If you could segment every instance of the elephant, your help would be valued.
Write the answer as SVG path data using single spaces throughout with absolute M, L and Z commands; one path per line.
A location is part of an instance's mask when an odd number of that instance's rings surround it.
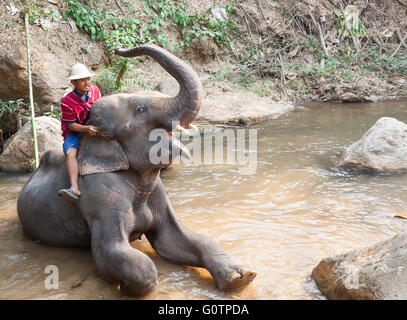
M 128 49 L 115 48 L 115 53 L 123 57 L 150 56 L 178 81 L 180 88 L 176 96 L 153 96 L 123 93 L 101 97 L 91 108 L 88 124 L 96 126 L 99 133 L 95 136 L 85 135 L 81 137 L 78 154 L 80 198 L 74 201 L 57 196 L 57 190 L 69 185 L 64 156 L 60 152 L 49 150 L 41 158 L 39 166 L 32 174 L 19 194 L 17 202 L 18 216 L 24 231 L 29 237 L 49 245 L 64 247 L 90 247 L 100 277 L 117 286 L 124 295 L 139 296 L 154 292 L 159 287 L 156 266 L 147 255 L 133 247 L 130 243 L 145 236 L 160 257 L 175 264 L 206 268 L 213 278 L 218 289 L 228 292 L 243 288 L 253 281 L 257 274 L 247 269 L 230 257 L 221 246 L 211 239 L 185 227 L 176 217 L 160 177 L 160 170 L 169 164 L 150 161 L 149 151 L 156 142 L 149 140 L 149 134 L 156 129 L 162 130 L 161 140 L 167 142 L 168 148 L 160 151 L 167 154 L 170 164 L 177 155 L 189 157 L 188 149 L 173 135 L 173 121 L 179 123 L 178 128 L 187 129 L 198 114 L 202 100 L 202 85 L 195 71 L 185 62 L 161 47 L 151 44 L 145 44 Z

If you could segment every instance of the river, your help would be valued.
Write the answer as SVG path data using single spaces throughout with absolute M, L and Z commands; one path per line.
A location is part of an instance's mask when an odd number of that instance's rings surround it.
M 407 175 L 377 175 L 351 174 L 335 168 L 335 163 L 343 149 L 360 138 L 380 117 L 389 116 L 407 123 L 407 101 L 370 104 L 321 104 L 307 105 L 307 110 L 292 112 L 281 118 L 248 127 L 257 130 L 257 170 L 249 175 L 241 175 L 236 165 L 176 165 L 162 173 L 162 179 L 178 218 L 189 228 L 204 234 L 217 241 L 229 254 L 259 274 L 254 282 L 240 292 L 224 293 L 216 289 L 208 272 L 203 269 L 178 266 L 166 262 L 157 255 L 143 235 L 142 240 L 133 242 L 133 246 L 149 255 L 156 265 L 159 276 L 159 287 L 156 292 L 140 299 L 324 299 L 309 275 L 322 258 L 367 246 L 406 230 L 407 220 L 394 218 L 395 214 L 407 216 Z M 33 240 L 24 235 L 16 210 L 16 198 L 30 175 L 2 175 L 0 181 L 0 299 L 127 299 L 116 288 L 99 278 L 90 251 L 86 249 L 72 249 L 51 247 Z M 45 270 L 49 264 L 58 267 L 59 289 L 47 289 L 44 282 L 48 275 Z

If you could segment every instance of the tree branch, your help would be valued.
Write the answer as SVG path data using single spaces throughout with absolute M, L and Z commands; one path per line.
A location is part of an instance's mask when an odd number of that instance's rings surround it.
M 322 46 L 325 54 L 329 57 L 330 56 L 327 49 L 325 42 L 325 38 L 322 32 L 321 26 L 320 25 L 315 19 L 311 12 L 308 14 L 310 15 L 312 19 L 314 24 L 318 30 L 321 43 Z

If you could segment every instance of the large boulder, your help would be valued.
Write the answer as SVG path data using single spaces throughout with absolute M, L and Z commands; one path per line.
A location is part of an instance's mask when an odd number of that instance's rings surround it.
M 66 62 L 63 57 L 59 57 L 47 51 L 47 49 L 33 41 L 31 51 L 32 58 L 35 62 L 32 66 L 32 79 L 33 91 L 36 100 L 39 104 L 41 113 L 50 110 L 43 110 L 42 107 L 48 108 L 48 104 L 53 103 L 57 105 L 69 83 L 66 72 L 61 72 L 61 65 L 65 70 Z M 15 97 L 28 99 L 28 82 L 26 56 L 26 47 L 22 44 L 13 46 L 13 50 L 5 50 L 0 53 L 0 73 L 4 75 L 7 79 L 13 79 L 13 81 L 0 81 L 0 93 L 3 100 L 15 100 Z
M 395 173 L 407 171 L 407 124 L 390 117 L 381 118 L 364 134 L 360 140 L 352 144 L 343 152 L 336 166 L 354 171 L 359 171 L 383 173 Z
M 31 121 L 29 121 L 14 135 L 8 140 L 5 146 L 4 151 L 0 156 L 0 170 L 8 172 L 28 172 L 34 170 L 34 156 L 33 141 Z M 44 153 L 44 152 L 51 149 L 61 151 L 62 149 L 63 140 L 62 133 L 59 121 L 51 117 L 42 116 L 36 118 L 36 126 L 39 160 Z
M 407 231 L 389 239 L 375 244 L 366 248 L 354 250 L 348 253 L 326 258 L 322 260 L 313 270 L 311 276 L 322 293 L 329 299 L 386 300 L 392 300 L 396 299 L 403 300 L 407 300 Z

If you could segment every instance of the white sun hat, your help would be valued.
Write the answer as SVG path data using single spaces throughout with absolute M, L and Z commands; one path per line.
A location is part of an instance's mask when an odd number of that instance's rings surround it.
M 95 75 L 89 71 L 87 67 L 84 64 L 78 63 L 71 68 L 70 76 L 69 74 L 68 80 L 74 80 L 91 77 Z

